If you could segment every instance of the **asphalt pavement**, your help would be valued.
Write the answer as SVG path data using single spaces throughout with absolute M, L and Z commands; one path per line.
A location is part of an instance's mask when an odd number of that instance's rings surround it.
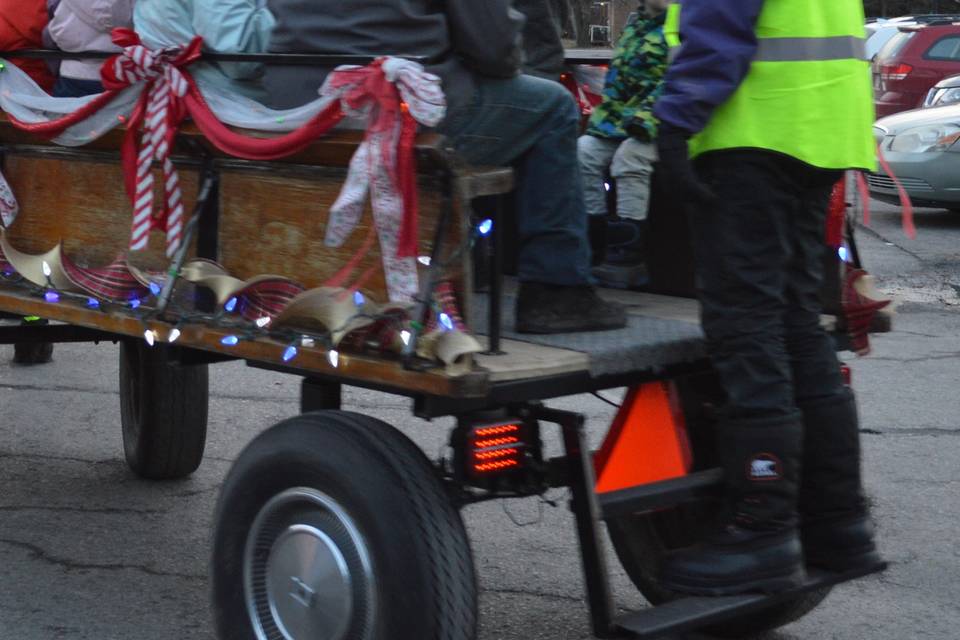
M 212 514 L 220 482 L 245 444 L 263 429 L 297 412 L 299 379 L 229 364 L 213 367 L 208 450 L 200 470 L 186 481 L 156 483 L 139 480 L 124 467 L 120 441 L 116 346 L 59 345 L 52 365 L 21 367 L 10 364 L 11 347 L 0 349 L 0 640 L 212 640 L 207 571 Z M 850 360 L 862 409 L 865 477 L 879 527 L 880 546 L 892 565 L 887 573 L 836 588 L 827 601 L 807 617 L 767 637 L 773 640 L 948 640 L 960 638 L 960 546 L 958 542 L 960 462 L 960 215 L 934 211 L 917 211 L 918 240 L 903 238 L 895 208 L 874 206 L 871 229 L 860 233 L 865 261 L 884 289 L 902 298 L 893 333 L 875 337 L 873 356 Z M 564 492 L 556 492 L 560 508 L 528 500 L 472 506 L 465 511 L 481 586 L 482 640 L 590 639 L 571 514 L 562 506 Z M 412 418 L 408 401 L 377 393 L 348 389 L 345 407 L 374 415 L 399 427 L 433 456 L 443 450 L 449 419 L 428 423 Z M 611 416 L 611 407 L 588 395 L 552 403 L 588 414 L 591 437 L 598 442 Z M 622 609 L 641 608 L 645 604 L 611 557 L 616 600 Z

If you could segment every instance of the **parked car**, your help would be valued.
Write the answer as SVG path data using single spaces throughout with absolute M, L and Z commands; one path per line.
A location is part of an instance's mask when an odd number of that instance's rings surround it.
M 866 52 L 866 59 L 872 61 L 883 48 L 893 37 L 899 33 L 901 27 L 910 26 L 915 26 L 917 22 L 895 22 L 889 21 L 874 27 L 866 29 L 868 35 L 865 46 Z
M 946 78 L 937 83 L 928 93 L 923 105 L 924 108 L 928 108 L 953 104 L 960 103 L 960 75 L 954 75 Z
M 881 152 L 892 173 L 902 185 L 916 206 L 942 208 L 960 211 L 960 109 L 960 104 L 908 111 L 878 120 L 873 128 Z M 867 175 L 871 195 L 879 200 L 896 204 L 900 201 L 894 180 L 884 170 Z
M 919 23 L 911 26 L 899 26 L 897 32 L 880 50 L 873 62 L 873 73 L 877 116 L 882 117 L 921 107 L 930 89 L 942 79 L 960 72 L 960 22 L 946 21 L 935 21 L 928 24 Z

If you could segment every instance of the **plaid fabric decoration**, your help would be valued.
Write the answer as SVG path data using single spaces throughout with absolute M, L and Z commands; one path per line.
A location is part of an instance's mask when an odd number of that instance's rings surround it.
M 371 324 L 352 331 L 344 336 L 336 347 L 342 351 L 356 354 L 371 351 L 380 354 L 397 351 L 402 343 L 400 333 L 410 320 L 409 310 L 398 307 L 383 311 L 378 319 Z
M 456 299 L 455 293 L 451 282 L 447 281 L 443 281 L 436 286 L 434 294 L 434 301 L 438 309 L 435 313 L 431 313 L 426 326 L 426 333 L 438 330 L 449 330 L 448 326 L 440 328 L 439 317 L 441 313 L 446 314 L 450 319 L 453 325 L 453 329 L 462 332 L 469 331 L 460 314 Z
M 131 273 L 125 258 L 120 257 L 108 266 L 88 269 L 79 267 L 72 262 L 65 254 L 61 252 L 61 264 L 68 279 L 75 285 L 91 296 L 108 301 L 125 303 L 135 298 L 144 298 L 150 294 L 150 290 L 137 280 Z
M 268 278 L 253 283 L 237 291 L 234 295 L 238 300 L 239 311 L 243 318 L 251 321 L 255 321 L 263 317 L 273 318 L 280 314 L 290 301 L 306 289 L 300 284 L 285 278 Z

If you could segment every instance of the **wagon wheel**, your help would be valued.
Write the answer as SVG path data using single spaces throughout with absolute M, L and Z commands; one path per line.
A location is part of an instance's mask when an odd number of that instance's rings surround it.
M 404 637 L 422 640 L 473 640 L 476 636 L 477 589 L 468 540 L 460 517 L 427 459 L 415 445 L 391 426 L 368 417 L 337 411 L 322 411 L 284 421 L 258 437 L 244 451 L 228 475 L 219 500 L 211 570 L 216 628 L 221 639 L 240 640 L 283 638 L 290 640 L 391 640 Z
M 660 584 L 658 574 L 663 559 L 668 551 L 693 544 L 698 538 L 704 522 L 711 519 L 709 504 L 691 503 L 674 508 L 649 514 L 636 514 L 608 521 L 608 528 L 615 551 L 629 577 L 647 600 L 655 605 L 677 598 L 677 594 L 666 589 Z M 718 623 L 702 631 L 719 637 L 740 638 L 779 627 L 801 618 L 820 604 L 830 592 L 830 587 L 805 593 L 762 609 Z
M 682 596 L 663 587 L 659 580 L 659 571 L 665 555 L 672 550 L 692 545 L 700 539 L 705 528 L 715 520 L 720 504 L 715 500 L 701 500 L 650 513 L 628 515 L 606 521 L 615 552 L 629 577 L 647 600 L 656 605 Z M 715 465 L 713 414 L 709 406 L 721 403 L 722 393 L 712 373 L 677 381 L 697 470 L 705 469 Z M 718 623 L 702 631 L 721 637 L 737 637 L 748 636 L 785 625 L 804 616 L 820 604 L 831 591 L 829 587 L 802 594 L 756 611 Z
M 199 467 L 205 449 L 208 411 L 208 369 L 206 365 L 181 366 L 171 361 L 171 347 L 159 344 L 150 348 L 143 340 L 121 342 L 119 367 L 121 420 L 125 456 L 129 467 L 139 476 L 150 479 L 172 479 L 186 477 Z
M 52 360 L 53 348 L 53 343 L 45 342 L 24 342 L 24 343 L 14 343 L 14 356 L 13 361 L 18 364 L 23 364 L 27 365 L 48 363 Z M 49 321 L 45 319 L 29 318 L 31 319 L 23 318 L 20 324 L 24 326 L 48 325 Z

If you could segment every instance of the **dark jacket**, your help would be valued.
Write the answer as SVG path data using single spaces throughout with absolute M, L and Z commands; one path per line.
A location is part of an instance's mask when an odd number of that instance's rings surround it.
M 518 73 L 522 57 L 519 48 L 519 34 L 523 24 L 523 17 L 510 7 L 510 0 L 344 0 L 319 2 L 315 0 L 269 0 L 268 5 L 277 21 L 270 48 L 274 52 L 304 52 L 337 54 L 382 55 L 386 54 L 420 56 L 425 57 L 427 70 L 441 76 L 451 111 L 469 105 L 476 88 L 473 75 L 510 77 Z M 266 82 L 272 106 L 287 107 L 303 104 L 317 97 L 316 92 L 328 70 L 273 67 L 267 71 Z
M 524 59 L 523 72 L 558 81 L 564 67 L 565 53 L 561 38 L 562 5 L 565 0 L 514 0 L 514 7 L 525 16 L 526 20 L 522 33 Z
M 704 130 L 715 109 L 730 98 L 746 77 L 758 45 L 755 29 L 764 0 L 683 0 L 681 15 L 681 47 L 667 74 L 662 96 L 655 106 L 654 114 L 662 123 L 692 134 Z

